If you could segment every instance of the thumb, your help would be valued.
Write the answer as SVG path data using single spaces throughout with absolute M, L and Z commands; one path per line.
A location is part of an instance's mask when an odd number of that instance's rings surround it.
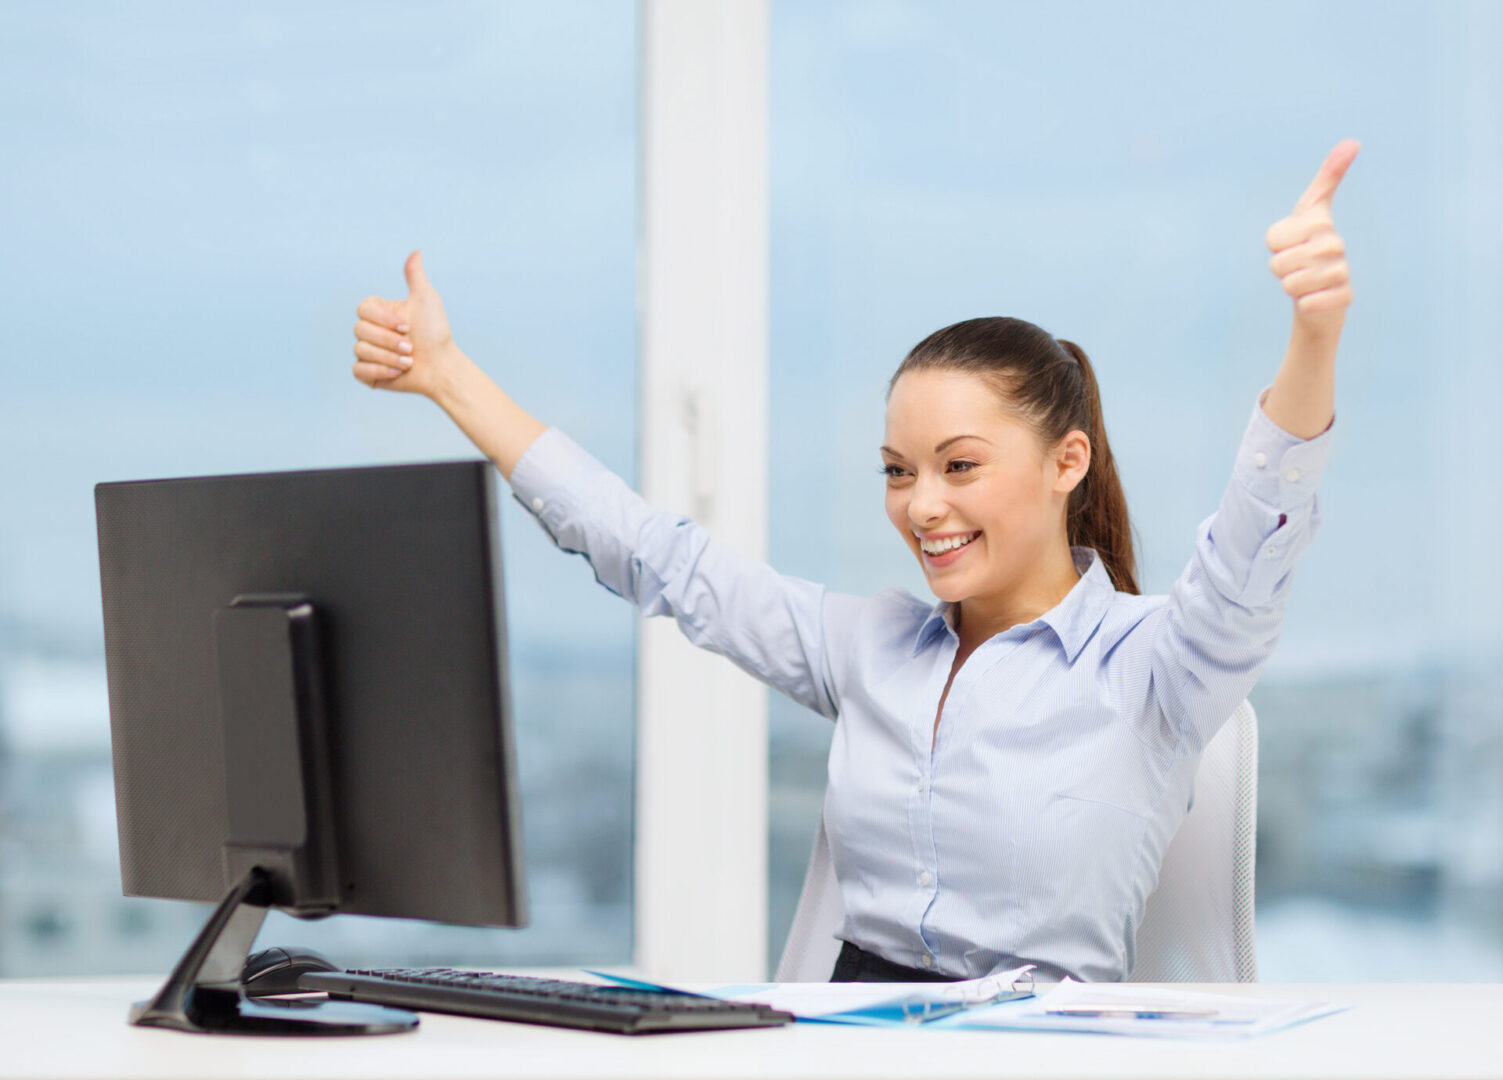
M 1362 145 L 1357 140 L 1348 138 L 1343 140 L 1332 149 L 1323 163 L 1317 175 L 1296 203 L 1295 213 L 1300 213 L 1322 202 L 1329 205 L 1338 187 Z
M 423 267 L 421 251 L 414 251 L 406 261 L 404 268 L 405 275 L 410 295 L 432 291 L 432 287 L 429 282 Z

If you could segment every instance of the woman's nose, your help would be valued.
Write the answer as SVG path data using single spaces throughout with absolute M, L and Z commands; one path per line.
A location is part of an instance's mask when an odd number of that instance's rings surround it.
M 920 527 L 930 527 L 943 519 L 948 508 L 943 496 L 942 487 L 936 481 L 920 475 L 916 480 L 909 506 L 908 513 L 913 524 Z

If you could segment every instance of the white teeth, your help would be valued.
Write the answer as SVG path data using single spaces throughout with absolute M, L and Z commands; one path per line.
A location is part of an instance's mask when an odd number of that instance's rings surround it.
M 932 541 L 920 540 L 921 549 L 926 553 L 932 555 L 940 555 L 970 543 L 979 536 L 979 532 L 963 536 L 953 537 L 938 541 Z

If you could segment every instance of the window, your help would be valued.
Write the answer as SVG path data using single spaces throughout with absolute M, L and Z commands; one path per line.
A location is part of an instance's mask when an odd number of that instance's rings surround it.
M 632 4 L 280 4 L 241 7 L 8 5 L 0 15 L 0 150 L 11 165 L 0 179 L 0 232 L 8 238 L 3 285 L 11 315 L 0 408 L 0 672 L 0 975 L 167 970 L 201 923 L 205 907 L 120 897 L 92 487 L 107 480 L 476 457 L 476 451 L 436 408 L 414 397 L 367 390 L 351 377 L 354 307 L 367 294 L 403 296 L 402 259 L 420 246 L 463 348 L 530 410 L 573 433 L 629 480 L 636 456 L 637 12 Z M 501 520 L 533 925 L 524 931 L 463 929 L 395 920 L 268 921 L 261 940 L 303 943 L 368 963 L 626 962 L 631 954 L 634 612 L 598 587 L 582 561 L 561 558 L 531 519 L 508 499 Z
M 1251 407 L 1282 361 L 1292 311 L 1267 265 L 1266 227 L 1287 214 L 1332 145 L 1349 135 L 1365 144 L 1333 206 L 1351 255 L 1356 298 L 1341 347 L 1335 449 L 1321 489 L 1322 531 L 1300 566 L 1280 646 L 1251 697 L 1262 724 L 1257 928 L 1264 979 L 1394 980 L 1393 956 L 1424 955 L 1417 979 L 1503 978 L 1503 727 L 1498 722 L 1502 631 L 1496 426 L 1499 269 L 1500 70 L 1489 49 L 1503 34 L 1496 5 L 1365 4 L 1117 7 L 1108 4 L 774 3 L 771 8 L 770 560 L 781 570 L 866 596 L 892 583 L 931 596 L 883 514 L 879 459 L 886 381 L 911 346 L 938 327 L 979 315 L 1019 316 L 1083 345 L 1099 373 L 1108 430 L 1138 531 L 1144 592 L 1165 593 L 1190 557 L 1196 524 L 1215 509 Z M 771 698 L 769 951 L 774 962 L 791 920 L 822 798 L 830 725 L 779 696 Z

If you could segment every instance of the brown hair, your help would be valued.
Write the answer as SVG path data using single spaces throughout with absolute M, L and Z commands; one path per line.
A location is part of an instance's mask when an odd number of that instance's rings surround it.
M 1097 550 L 1117 590 L 1138 595 L 1133 537 L 1125 497 L 1105 431 L 1097 382 L 1085 352 L 1075 343 L 1056 338 L 1032 323 L 1009 317 L 983 317 L 960 322 L 934 332 L 913 348 L 890 379 L 887 396 L 905 372 L 930 369 L 965 372 L 980 377 L 993 386 L 1007 408 L 1031 426 L 1047 448 L 1075 429 L 1087 435 L 1092 451 L 1088 473 L 1070 494 L 1066 518 L 1068 543 Z

